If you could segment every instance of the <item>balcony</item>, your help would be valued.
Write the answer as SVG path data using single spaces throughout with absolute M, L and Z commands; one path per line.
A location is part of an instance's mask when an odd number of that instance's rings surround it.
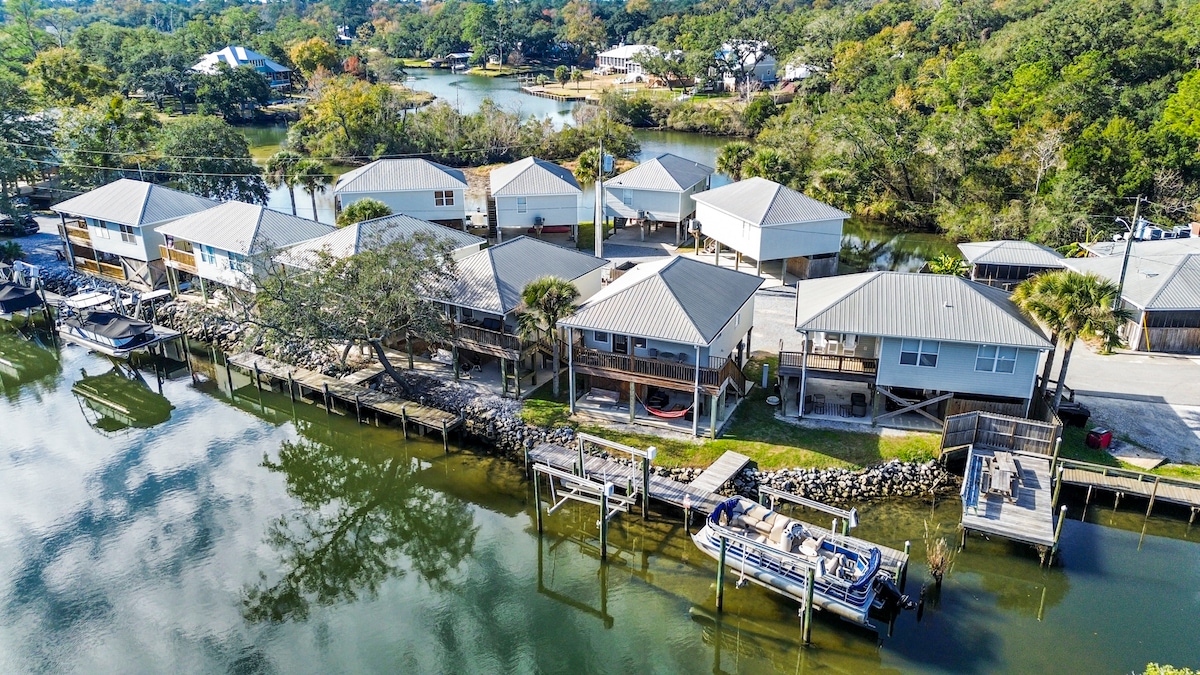
M 661 359 L 612 353 L 579 346 L 574 346 L 573 363 L 577 371 L 618 379 L 633 380 L 645 383 L 691 390 L 696 384 L 697 378 L 696 365 Z M 732 358 L 709 358 L 707 365 L 699 368 L 699 387 L 708 393 L 717 393 L 726 380 L 732 379 L 741 393 L 746 389 L 746 379 Z
M 523 353 L 536 346 L 535 342 L 523 340 L 518 336 L 504 332 L 471 325 L 454 323 L 451 327 L 453 341 L 456 346 L 473 351 L 498 357 L 516 360 L 520 358 Z
M 805 354 L 801 352 L 786 352 L 780 352 L 779 371 L 782 375 L 799 375 L 805 368 L 810 371 L 847 376 L 847 379 L 873 379 L 878 373 L 878 359 L 874 358 L 814 353 L 807 354 L 807 361 L 805 365 Z
M 91 259 L 76 257 L 74 260 L 76 270 L 97 275 L 114 280 L 123 281 L 127 280 L 123 267 L 119 265 L 115 265 L 96 261 Z
M 160 245 L 159 248 L 160 254 L 166 265 L 175 269 L 194 274 L 198 274 L 194 253 L 180 250 Z
M 92 241 L 85 222 L 81 220 L 67 220 L 60 229 L 60 234 L 74 245 L 92 248 Z

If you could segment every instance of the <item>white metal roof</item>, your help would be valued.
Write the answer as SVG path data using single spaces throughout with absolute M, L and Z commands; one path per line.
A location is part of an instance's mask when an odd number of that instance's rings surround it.
M 1138 241 L 1133 241 L 1130 249 L 1132 255 L 1139 255 L 1143 256 L 1200 253 L 1200 237 L 1179 238 Z M 1102 241 L 1103 242 L 1085 243 L 1080 245 L 1091 254 L 1096 256 L 1123 255 L 1126 248 L 1126 242 Z
M 995 241 L 961 243 L 957 246 L 970 264 L 990 264 L 1024 266 L 1052 269 L 1059 269 L 1063 267 L 1063 256 L 1053 249 L 1036 243 L 1018 240 L 999 240 Z
M 580 195 L 582 191 L 573 173 L 560 165 L 533 157 L 528 157 L 492 170 L 489 175 L 490 187 L 493 196 Z
M 780 184 L 761 177 L 754 177 L 695 194 L 692 198 L 698 203 L 703 204 L 760 227 L 766 227 L 819 221 L 842 220 L 849 218 L 849 214 Z
M 1124 300 L 1144 310 L 1171 311 L 1189 311 L 1200 310 L 1200 253 L 1183 253 L 1164 255 L 1130 255 L 1122 293 Z M 1115 282 L 1119 281 L 1123 256 L 1115 256 L 1066 259 L 1065 263 L 1067 267 L 1081 273 L 1093 273 Z
M 707 179 L 714 172 L 712 168 L 670 153 L 664 153 L 644 162 L 615 177 L 604 182 L 606 188 L 625 188 L 664 191 L 685 191 Z
M 608 264 L 603 259 L 525 236 L 521 236 L 481 251 L 458 261 L 456 278 L 444 288 L 444 298 L 451 304 L 498 314 L 507 314 L 521 305 L 521 293 L 529 282 L 547 276 L 573 281 Z
M 878 271 L 800 281 L 797 285 L 797 330 L 818 331 L 901 338 L 914 338 L 978 344 L 991 344 L 1043 349 L 1051 347 L 1043 332 L 1011 302 L 1007 292 L 955 276 Z
M 336 181 L 334 193 L 353 192 L 390 192 L 445 189 L 464 189 L 467 185 L 463 172 L 425 159 L 417 158 L 402 158 L 398 159 L 380 159 L 344 174 Z
M 601 52 L 596 56 L 599 57 L 621 59 L 629 59 L 646 50 L 652 50 L 657 51 L 656 47 L 650 45 L 638 44 L 632 44 L 630 45 L 620 45 Z
M 333 226 L 271 210 L 259 205 L 230 201 L 156 228 L 163 235 L 239 254 L 245 255 L 269 248 L 283 247 L 301 241 L 330 233 L 334 230 Z
M 572 316 L 560 321 L 561 326 L 601 331 L 708 347 L 763 283 L 760 277 L 707 264 L 691 258 L 673 256 L 662 260 L 644 263 L 625 273 L 582 305 Z
M 122 178 L 53 206 L 52 210 L 65 215 L 92 218 L 109 222 L 134 226 L 152 225 L 168 221 L 211 208 L 220 202 L 158 185 L 136 180 Z
M 290 72 L 290 69 L 262 54 L 241 46 L 229 46 L 221 50 L 204 55 L 198 63 L 192 66 L 191 70 L 207 74 L 215 74 L 219 63 L 223 62 L 232 68 L 247 65 L 256 65 L 254 61 L 261 61 L 263 67 L 272 72 Z
M 411 237 L 418 233 L 425 233 L 438 239 L 450 241 L 455 250 L 485 244 L 486 240 L 471 234 L 402 214 L 395 214 L 357 223 L 338 229 L 323 235 L 294 244 L 281 253 L 280 258 L 283 263 L 301 267 L 314 258 L 319 250 L 337 258 L 345 258 L 377 246 L 383 246 L 403 237 Z

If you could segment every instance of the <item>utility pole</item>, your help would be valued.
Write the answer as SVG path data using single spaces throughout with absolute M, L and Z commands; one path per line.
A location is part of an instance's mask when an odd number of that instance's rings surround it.
M 594 255 L 599 258 L 603 258 L 604 211 L 603 198 L 604 153 L 603 140 L 604 132 L 602 127 L 600 138 L 596 185 L 596 204 L 594 224 Z
M 1123 290 L 1133 240 L 1135 237 L 1138 229 L 1140 212 L 1140 204 L 1143 196 L 1138 195 L 1135 204 L 1135 208 L 1132 222 L 1129 227 L 1129 231 L 1126 236 L 1126 243 L 1118 286 L 1118 292 L 1113 301 L 1113 309 L 1117 309 L 1121 306 Z

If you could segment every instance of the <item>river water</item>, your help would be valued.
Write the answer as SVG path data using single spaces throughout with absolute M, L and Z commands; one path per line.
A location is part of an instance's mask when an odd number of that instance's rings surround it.
M 523 94 L 516 79 L 473 76 L 442 70 L 423 69 L 414 71 L 407 83 L 410 87 L 430 92 L 465 113 L 474 112 L 486 97 L 503 109 L 526 116 L 551 119 L 558 126 L 571 123 L 574 103 L 559 102 Z M 853 218 L 846 224 L 842 254 L 843 271 L 860 271 L 884 269 L 916 272 L 928 258 L 948 252 L 957 253 L 953 243 L 935 233 L 903 230 Z M 634 158 L 640 161 L 668 152 L 714 167 L 717 154 L 728 138 L 672 131 L 636 130 L 642 151 Z M 254 157 L 263 159 L 279 149 L 286 140 L 287 130 L 283 125 L 245 128 Z M 332 191 L 317 194 L 317 216 L 323 222 L 332 223 L 334 219 Z M 272 191 L 268 205 L 274 209 L 290 213 L 291 205 L 287 191 L 283 188 Z M 312 217 L 311 197 L 301 189 L 296 189 L 297 213 L 304 217 Z M 581 202 L 580 216 L 584 221 L 593 219 L 594 194 L 589 185 Z M 729 176 L 718 173 L 712 178 L 714 188 L 732 181 Z
M 594 507 L 569 506 L 547 519 L 544 536 L 536 535 L 531 489 L 517 464 L 458 448 L 443 454 L 440 442 L 405 440 L 398 430 L 365 426 L 277 394 L 259 394 L 243 380 L 232 396 L 208 353 L 194 354 L 195 380 L 183 368 L 167 374 L 143 363 L 140 382 L 106 374 L 114 364 L 77 347 L 45 348 L 0 327 L 0 478 L 0 672 L 404 673 L 653 672 L 659 673 L 1128 672 L 1153 661 L 1200 665 L 1200 533 L 1166 510 L 1144 522 L 1136 503 L 1113 513 L 1110 502 L 1084 510 L 1074 501 L 1063 533 L 1063 566 L 1043 570 L 1030 550 L 975 538 L 958 558 L 939 596 L 931 593 L 920 622 L 912 611 L 899 618 L 892 637 L 879 637 L 818 613 L 812 648 L 801 648 L 796 606 L 752 585 L 736 590 L 729 574 L 723 620 L 715 621 L 715 563 L 692 546 L 676 513 L 619 516 L 612 528 L 610 563 L 599 562 Z M 864 507 L 857 535 L 899 548 L 907 538 L 917 543 L 907 590 L 915 594 L 922 582 L 921 539 L 926 522 L 953 537 L 959 506 L 953 499 L 935 506 L 909 501 Z M 85 398 L 82 385 L 105 380 L 89 389 L 127 403 L 125 413 Z

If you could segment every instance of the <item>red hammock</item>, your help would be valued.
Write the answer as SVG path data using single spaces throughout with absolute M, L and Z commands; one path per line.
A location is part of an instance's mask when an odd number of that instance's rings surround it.
M 692 408 L 694 406 L 689 406 L 685 409 L 677 411 L 665 411 L 653 408 L 648 405 L 639 399 L 639 400 L 648 412 L 654 416 L 666 419 L 676 419 L 684 417 Z

